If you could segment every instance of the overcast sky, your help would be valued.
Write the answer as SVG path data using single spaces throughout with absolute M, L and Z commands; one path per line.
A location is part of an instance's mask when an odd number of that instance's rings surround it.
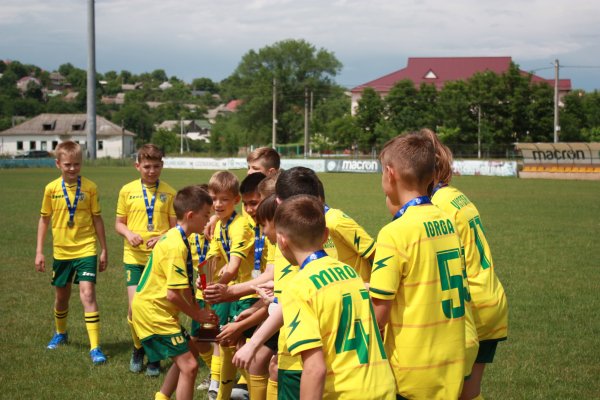
M 333 52 L 344 66 L 336 81 L 343 86 L 353 87 L 405 67 L 409 57 L 474 56 L 510 56 L 524 70 L 547 68 L 536 73 L 547 78 L 554 78 L 553 63 L 557 57 L 563 67 L 560 78 L 571 78 L 573 87 L 588 90 L 600 89 L 600 2 L 593 0 L 401 0 L 320 0 L 96 0 L 96 66 L 98 72 L 127 70 L 137 73 L 161 69 L 188 82 L 197 77 L 208 77 L 218 82 L 232 73 L 245 53 L 285 39 L 304 39 L 317 47 Z M 86 69 L 87 0 L 0 0 L 0 59 L 11 59 L 53 70 L 68 62 Z

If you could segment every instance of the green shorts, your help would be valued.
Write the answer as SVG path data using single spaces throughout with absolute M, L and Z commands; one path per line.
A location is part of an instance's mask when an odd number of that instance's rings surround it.
M 244 299 L 233 302 L 230 311 L 230 321 L 234 321 L 237 316 L 242 312 L 249 308 L 259 300 L 258 298 L 247 298 L 249 299 Z M 256 329 L 255 325 L 254 327 L 249 328 L 243 332 L 244 337 L 250 338 Z
M 200 323 L 192 319 L 191 324 L 191 336 L 196 337 L 198 336 L 200 327 Z M 201 309 L 204 309 L 205 304 L 204 300 L 200 299 L 196 299 L 197 304 L 198 304 Z
M 233 303 L 231 302 L 224 302 L 211 305 L 212 310 L 215 312 L 219 319 L 219 324 L 221 328 L 226 325 L 230 322 L 230 313 L 231 307 Z
M 63 288 L 67 286 L 67 284 L 72 283 L 79 284 L 80 281 L 84 281 L 96 283 L 97 265 L 97 255 L 69 260 L 58 260 L 54 259 L 53 264 L 53 274 L 51 284 L 54 286 Z
M 278 385 L 277 400 L 295 400 L 300 398 L 300 383 L 302 372 L 297 370 L 286 370 L 278 369 Z
M 142 340 L 142 345 L 149 362 L 156 362 L 181 355 L 189 351 L 189 336 L 183 327 L 181 328 L 181 332 L 179 333 L 167 335 L 153 335 Z
M 475 363 L 492 363 L 494 358 L 498 342 L 501 341 L 506 340 L 506 337 L 501 339 L 495 339 L 480 341 L 478 353 L 476 358 Z
M 127 286 L 136 286 L 138 285 L 146 265 L 132 264 L 124 264 L 124 268 L 126 273 L 126 278 Z

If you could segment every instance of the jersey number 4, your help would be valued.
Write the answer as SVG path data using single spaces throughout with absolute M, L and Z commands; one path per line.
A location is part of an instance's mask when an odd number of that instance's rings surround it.
M 382 359 L 387 359 L 382 341 L 377 327 L 374 313 L 367 290 L 361 288 L 360 293 L 362 300 L 367 302 L 368 307 L 361 307 L 361 315 L 368 309 L 368 315 L 363 315 L 355 316 L 353 306 L 352 297 L 350 293 L 346 293 L 342 295 L 342 312 L 335 342 L 336 353 L 338 354 L 352 350 L 356 351 L 360 364 L 366 364 L 369 360 L 370 335 L 366 332 L 364 322 L 370 320 L 373 325 L 372 330 L 376 336 L 376 339 Z M 354 331 L 354 337 L 350 337 L 352 330 Z

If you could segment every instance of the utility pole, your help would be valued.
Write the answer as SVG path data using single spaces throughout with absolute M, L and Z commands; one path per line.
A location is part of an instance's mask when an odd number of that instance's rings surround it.
M 559 122 L 559 85 L 558 87 L 559 79 L 559 68 L 560 68 L 558 59 L 556 59 L 554 64 L 555 70 L 554 94 L 554 143 L 558 143 L 559 139 L 559 133 L 560 129 Z
M 477 106 L 478 112 L 478 133 L 477 137 L 478 147 L 478 159 L 481 159 L 481 105 L 479 105 Z
M 180 153 L 182 156 L 183 152 L 183 130 L 184 132 L 183 125 L 183 117 L 180 117 Z
M 308 145 L 309 147 L 309 129 L 308 124 L 309 102 L 308 89 L 309 88 L 305 87 L 305 99 L 304 122 L 304 158 L 308 157 L 309 150 Z
M 276 79 L 274 76 L 273 80 L 272 93 L 273 100 L 272 101 L 272 148 L 276 150 L 276 141 L 277 143 L 276 137 L 277 127 L 276 129 L 277 121 L 276 109 L 277 97 L 277 92 L 276 88 L 277 86 Z
M 86 152 L 89 159 L 94 160 L 96 159 L 96 91 L 95 78 L 96 73 L 95 66 L 95 18 L 94 11 L 95 9 L 94 0 L 88 0 L 88 59 L 87 82 L 87 150 Z

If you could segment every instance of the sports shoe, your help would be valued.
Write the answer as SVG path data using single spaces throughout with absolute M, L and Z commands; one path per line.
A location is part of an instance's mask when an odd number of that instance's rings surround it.
M 156 361 L 158 362 L 149 362 L 147 365 L 146 372 L 146 376 L 151 377 L 158 377 L 160 374 L 160 361 Z
M 107 360 L 106 356 L 103 353 L 100 348 L 101 347 L 96 347 L 90 351 L 90 356 L 94 365 L 102 364 L 106 362 Z
M 145 352 L 143 347 L 142 347 L 138 349 L 134 349 L 131 356 L 129 368 L 131 372 L 135 373 L 139 373 L 142 371 Z
M 216 400 L 217 398 L 218 392 L 213 390 L 209 390 L 207 396 L 208 400 Z
M 230 398 L 232 400 L 249 400 L 249 395 L 248 391 L 247 386 L 246 384 L 241 384 L 237 383 L 232 390 Z
M 52 350 L 57 348 L 59 345 L 66 344 L 68 341 L 68 334 L 66 333 L 58 333 L 56 332 L 49 343 L 48 342 L 47 348 Z
M 199 390 L 208 390 L 210 386 L 210 374 L 206 377 L 205 377 L 197 387 L 196 389 Z

